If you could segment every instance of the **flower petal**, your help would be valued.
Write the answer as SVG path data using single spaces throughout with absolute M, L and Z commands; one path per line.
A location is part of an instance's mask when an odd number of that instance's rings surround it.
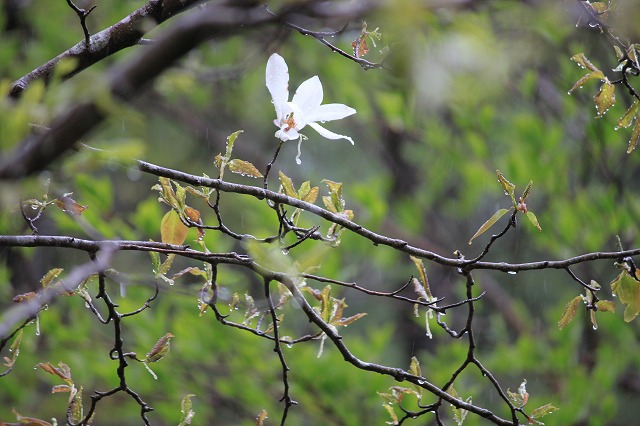
M 341 119 L 356 113 L 356 110 L 343 104 L 326 104 L 320 106 L 305 116 L 306 122 L 320 122 L 336 120 Z
M 275 133 L 275 136 L 283 141 L 294 140 L 300 138 L 300 135 L 296 129 L 292 128 L 287 131 L 284 130 L 285 126 L 283 128 Z
M 313 111 L 321 105 L 323 97 L 323 88 L 318 76 L 314 76 L 301 84 L 296 91 L 295 95 L 293 96 L 292 103 L 298 106 L 305 115 Z
M 337 139 L 345 139 L 349 140 L 351 144 L 355 144 L 351 137 L 346 136 L 335 133 L 328 130 L 318 124 L 314 122 L 311 122 L 307 124 L 320 134 L 320 135 L 328 139 L 336 140 Z
M 288 86 L 289 76 L 287 64 L 281 56 L 276 53 L 272 54 L 267 63 L 266 70 L 266 85 L 272 97 L 278 119 L 282 118 L 283 106 L 287 103 L 289 96 Z

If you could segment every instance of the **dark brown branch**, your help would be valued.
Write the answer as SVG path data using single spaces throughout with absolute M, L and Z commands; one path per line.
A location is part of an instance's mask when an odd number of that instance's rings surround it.
M 83 9 L 73 8 L 81 19 L 86 39 L 25 75 L 12 83 L 9 95 L 16 98 L 34 81 L 42 79 L 46 81 L 50 78 L 57 63 L 62 59 L 69 58 L 77 60 L 77 66 L 62 78 L 67 79 L 107 57 L 129 47 L 136 45 L 147 31 L 152 29 L 150 23 L 158 24 L 206 0 L 150 0 L 146 4 L 117 23 L 90 37 L 82 16 L 86 17 L 91 12 L 92 8 L 87 12 Z M 71 0 L 66 0 L 72 6 Z
M 71 1 L 73 0 L 67 0 L 68 5 L 71 7 L 78 16 L 80 20 L 81 26 L 82 27 L 85 39 L 85 46 L 88 48 L 91 42 L 90 38 L 91 36 L 86 23 L 87 16 L 98 6 L 94 5 L 87 10 L 80 8 Z

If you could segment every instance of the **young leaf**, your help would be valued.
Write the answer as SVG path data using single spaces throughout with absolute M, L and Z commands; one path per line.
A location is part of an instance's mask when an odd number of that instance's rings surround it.
M 615 96 L 615 89 L 613 84 L 606 79 L 603 83 L 598 94 L 594 98 L 595 103 L 597 111 L 597 116 L 601 117 L 614 105 L 616 101 Z
M 553 404 L 549 403 L 535 409 L 530 413 L 530 417 L 536 419 L 536 418 L 540 418 L 547 415 L 559 410 L 559 408 L 555 407 Z
M 64 269 L 60 268 L 53 268 L 46 273 L 40 281 L 40 283 L 43 288 L 47 287 L 62 273 Z
M 419 362 L 415 356 L 412 356 L 409 371 L 412 374 L 416 376 L 422 376 L 422 374 Z
M 194 416 L 195 416 L 195 412 L 192 410 L 192 406 L 191 397 L 196 396 L 193 394 L 188 394 L 183 397 L 181 404 L 181 413 L 182 415 L 181 420 L 178 426 L 183 426 L 190 425 Z
M 637 144 L 640 139 L 640 120 L 636 120 L 635 125 L 630 138 L 628 145 L 627 153 L 631 153 L 635 148 Z
M 251 163 L 246 161 L 237 159 L 232 159 L 228 164 L 229 170 L 234 173 L 249 177 L 258 178 L 262 178 L 263 174 Z
M 144 362 L 154 362 L 158 361 L 164 357 L 168 353 L 170 349 L 170 343 L 172 338 L 175 337 L 172 333 L 167 333 L 158 340 L 151 350 L 147 353 L 145 357 Z
M 511 210 L 502 208 L 493 214 L 476 232 L 469 241 L 471 245 L 473 240 L 485 232 L 499 220 L 503 216 Z
M 298 198 L 298 195 L 294 188 L 292 180 L 281 171 L 279 173 L 279 178 L 285 195 L 286 195 L 293 198 Z
M 526 216 L 531 223 L 541 232 L 542 230 L 537 219 L 537 218 L 533 212 L 529 211 L 527 211 L 526 214 Z
M 598 311 L 605 312 L 615 312 L 615 304 L 613 301 L 605 300 L 599 300 L 596 304 Z
M 571 59 L 583 68 L 590 69 L 588 70 L 595 71 L 599 71 L 586 57 L 582 52 L 571 57 Z
M 562 315 L 558 322 L 558 326 L 561 331 L 565 327 L 572 321 L 576 314 L 579 303 L 584 300 L 584 296 L 580 295 L 574 298 L 566 305 Z
M 612 294 L 617 295 L 621 303 L 625 304 L 627 306 L 624 312 L 624 318 L 625 322 L 631 322 L 640 312 L 640 283 L 628 274 L 627 270 L 623 270 L 611 283 Z
M 599 80 L 603 80 L 606 78 L 604 74 L 600 71 L 599 70 L 591 73 L 588 73 L 583 76 L 577 81 L 576 82 L 569 91 L 568 93 L 570 94 L 577 89 L 582 87 L 587 81 L 594 79 Z
M 636 99 L 633 103 L 618 121 L 617 127 L 621 127 L 626 128 L 630 126 L 636 118 L 637 116 L 640 105 L 640 101 Z
M 515 185 L 508 181 L 504 176 L 499 170 L 496 170 L 497 175 L 499 181 L 503 187 L 504 190 L 506 195 L 509 195 L 512 200 L 514 207 L 517 205 L 515 198 L 514 191 L 515 193 Z
M 256 419 L 256 426 L 264 426 L 264 420 L 268 418 L 268 413 L 266 410 L 262 410 Z
M 165 243 L 177 245 L 181 245 L 185 240 L 189 229 L 181 220 L 178 213 L 174 210 L 171 210 L 165 214 L 162 220 L 160 229 L 162 242 Z
M 73 199 L 68 196 L 63 196 L 54 200 L 54 202 L 59 209 L 66 213 L 73 215 L 81 215 L 88 207 L 78 203 Z

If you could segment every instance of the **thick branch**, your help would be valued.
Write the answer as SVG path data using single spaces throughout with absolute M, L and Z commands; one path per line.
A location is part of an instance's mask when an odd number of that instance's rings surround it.
M 111 94 L 125 101 L 132 99 L 140 90 L 192 49 L 208 39 L 227 37 L 248 27 L 262 25 L 275 19 L 261 7 L 250 9 L 240 8 L 212 7 L 202 13 L 187 17 L 179 21 L 154 44 L 146 49 L 138 56 L 112 71 L 109 75 L 108 87 Z M 106 115 L 94 101 L 77 105 L 55 119 L 48 131 L 42 134 L 33 134 L 23 141 L 16 151 L 0 162 L 0 178 L 17 179 L 44 169 L 104 119 Z M 108 38 L 99 38 L 99 43 L 108 43 Z M 100 32 L 91 38 L 103 37 Z
M 56 65 L 61 59 L 70 58 L 77 60 L 77 65 L 73 70 L 63 76 L 64 80 L 69 78 L 109 56 L 129 47 L 136 45 L 145 33 L 152 29 L 153 24 L 158 25 L 175 15 L 184 11 L 195 5 L 201 3 L 206 0 L 150 0 L 146 4 L 117 23 L 86 39 L 37 68 L 12 83 L 9 95 L 15 98 L 19 97 L 28 86 L 35 81 L 41 79 L 48 80 L 51 76 Z M 85 36 L 89 35 L 84 26 Z

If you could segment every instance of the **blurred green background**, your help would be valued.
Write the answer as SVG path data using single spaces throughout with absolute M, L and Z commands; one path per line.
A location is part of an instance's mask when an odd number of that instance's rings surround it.
M 200 46 L 129 105 L 122 105 L 82 143 L 104 151 L 79 149 L 39 175 L 17 183 L 0 183 L 0 233 L 30 234 L 16 207 L 19 200 L 41 197 L 45 181 L 51 180 L 51 195 L 69 193 L 88 210 L 78 218 L 48 208 L 39 224 L 41 233 L 92 238 L 160 239 L 159 223 L 167 207 L 158 203 L 154 177 L 139 173 L 126 158 L 137 158 L 197 175 L 217 176 L 213 158 L 224 150 L 226 136 L 242 128 L 233 155 L 264 169 L 276 147 L 273 107 L 263 77 L 269 53 L 278 52 L 289 64 L 291 93 L 306 79 L 317 74 L 323 83 L 325 103 L 344 103 L 358 110 L 356 115 L 327 125 L 330 130 L 351 136 L 357 142 L 329 141 L 307 128 L 300 166 L 295 164 L 296 143 L 285 144 L 274 168 L 291 177 L 297 186 L 308 179 L 326 194 L 322 178 L 344 183 L 344 198 L 360 225 L 449 257 L 457 249 L 470 258 L 480 253 L 490 233 L 467 245 L 474 232 L 498 208 L 511 206 L 495 177 L 499 168 L 521 193 L 529 180 L 535 182 L 527 206 L 537 214 L 543 233 L 523 221 L 494 246 L 486 260 L 513 262 L 560 259 L 587 252 L 616 250 L 616 234 L 627 249 L 638 245 L 640 159 L 637 153 L 625 154 L 631 130 L 613 128 L 630 103 L 629 95 L 618 89 L 618 104 L 602 118 L 597 118 L 592 98 L 599 86 L 592 81 L 570 96 L 566 93 L 585 72 L 568 58 L 582 51 L 606 74 L 618 64 L 608 40 L 596 30 L 576 26 L 573 1 L 528 1 L 424 2 L 407 0 L 392 2 L 365 17 L 370 30 L 379 27 L 383 37 L 365 58 L 378 62 L 386 45 L 385 70 L 364 70 L 309 37 L 271 26 Z M 562 332 L 556 326 L 565 304 L 583 290 L 563 271 L 536 271 L 514 275 L 488 271 L 476 273 L 477 293 L 488 292 L 477 308 L 475 323 L 479 359 L 512 391 L 527 379 L 531 410 L 550 401 L 561 410 L 543 419 L 546 425 L 628 425 L 640 416 L 637 402 L 640 390 L 638 322 L 624 323 L 621 311 L 598 314 L 599 328 L 595 332 L 583 310 Z M 154 425 L 178 424 L 182 396 L 193 393 L 194 424 L 252 425 L 261 409 L 269 412 L 268 424 L 279 424 L 283 388 L 279 361 L 270 342 L 217 323 L 211 312 L 198 317 L 197 298 L 202 282 L 184 275 L 171 287 L 164 285 L 152 308 L 124 321 L 125 349 L 144 355 L 166 331 L 175 335 L 169 355 L 153 366 L 157 381 L 137 362 L 127 370 L 129 383 L 155 410 L 148 416 Z M 102 326 L 78 298 L 58 298 L 40 317 L 40 336 L 28 326 L 14 372 L 0 379 L 0 421 L 15 421 L 12 408 L 26 416 L 64 421 L 67 394 L 49 394 L 56 378 L 33 368 L 38 362 L 68 363 L 76 383 L 84 388 L 86 403 L 91 392 L 116 386 L 115 364 L 107 355 L 113 344 L 112 326 Z M 390 420 L 377 393 L 397 384 L 390 378 L 356 370 L 328 343 L 318 359 L 319 341 L 285 348 L 291 372 L 291 395 L 299 404 L 290 410 L 288 425 L 380 425 Z M 423 374 L 434 384 L 443 385 L 467 355 L 465 341 L 454 341 L 432 323 L 433 339 L 425 337 L 424 316 L 415 318 L 412 306 L 334 286 L 333 295 L 347 300 L 346 316 L 366 311 L 369 315 L 340 331 L 353 353 L 364 360 L 407 369 L 412 355 L 420 360 Z M 22 2 L 16 22 L 5 3 L 0 20 L 0 86 L 6 92 L 9 83 L 83 39 L 76 16 L 64 1 Z M 339 247 L 327 251 L 310 241 L 291 251 L 290 257 L 322 265 L 315 273 L 382 291 L 398 289 L 416 272 L 410 258 L 346 232 Z M 46 126 L 64 107 L 93 94 L 109 68 L 146 48 L 140 45 L 114 55 L 66 82 L 54 82 L 47 90 L 35 83 L 16 104 L 0 99 L 0 149 L 6 154 L 36 125 Z M 14 295 L 37 289 L 39 279 L 52 267 L 71 269 L 89 259 L 73 250 L 2 248 L 0 274 L 0 312 L 8 308 Z M 148 254 L 117 253 L 113 267 L 121 273 L 108 284 L 122 312 L 138 308 L 153 292 L 153 275 Z M 222 217 L 233 231 L 264 237 L 277 233 L 277 218 L 263 201 L 222 193 Z M 262 281 L 239 268 L 220 266 L 218 279 L 222 312 L 234 293 L 251 295 L 264 307 Z M 456 383 L 457 393 L 508 417 L 508 412 L 489 382 L 470 368 Z M 100 402 L 94 424 L 140 425 L 139 409 L 130 397 L 119 395 Z M 452 270 L 425 262 L 433 294 L 449 304 L 464 298 L 464 280 Z M 116 0 L 99 2 L 87 21 L 92 33 L 107 27 L 142 5 L 142 1 Z M 611 261 L 597 261 L 572 268 L 583 281 L 597 280 L 610 299 L 608 283 L 618 274 Z M 297 307 L 286 307 L 280 333 L 296 337 L 314 331 Z M 245 251 L 235 240 L 209 231 L 205 240 L 211 252 Z M 354 22 L 330 41 L 348 52 L 362 22 Z M 202 212 L 204 223 L 215 224 L 214 213 L 195 198 L 188 203 Z M 463 327 L 466 312 L 452 310 L 445 316 L 450 326 Z M 260 186 L 262 182 L 228 173 L 226 180 Z M 309 28 L 315 30 L 339 29 L 346 23 L 338 20 Z M 330 226 L 318 218 L 302 214 L 302 224 Z M 179 260 L 171 271 L 201 264 Z M 468 415 L 465 425 L 485 424 L 483 420 Z M 407 424 L 433 424 L 431 415 Z M 150 38 L 172 24 L 171 20 L 150 34 Z M 278 188 L 277 173 L 272 173 L 271 188 Z M 619 14 L 633 21 L 634 12 Z

